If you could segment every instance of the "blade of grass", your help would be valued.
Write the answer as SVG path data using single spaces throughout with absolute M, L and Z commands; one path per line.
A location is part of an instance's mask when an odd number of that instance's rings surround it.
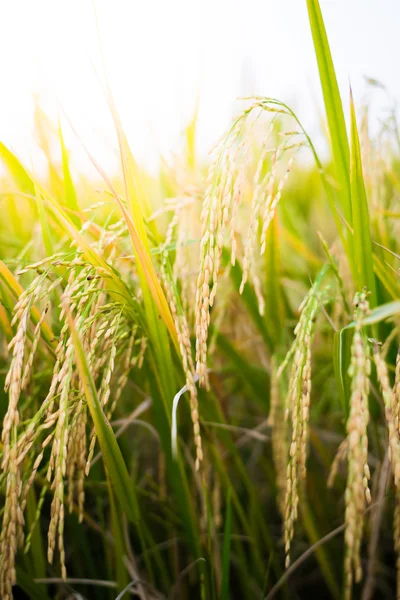
M 1 141 L 0 143 L 0 157 L 2 160 L 11 177 L 17 185 L 19 190 L 28 195 L 35 196 L 35 189 L 31 179 L 18 159 Z
M 347 419 L 349 412 L 349 407 L 351 380 L 348 374 L 351 356 L 351 351 L 352 333 L 347 329 L 341 329 L 334 334 L 333 357 L 334 371 L 340 400 L 345 418 Z
M 257 367 L 249 363 L 240 351 L 236 349 L 227 337 L 220 333 L 216 333 L 216 341 L 217 345 L 221 351 L 229 360 L 233 365 L 235 375 L 240 378 L 253 401 L 262 405 L 264 414 L 269 414 L 269 399 L 265 394 L 265 390 L 269 388 L 269 377 L 265 370 Z
M 364 326 L 377 324 L 390 317 L 393 317 L 400 314 L 400 299 L 395 301 L 383 304 L 371 310 L 369 314 L 367 315 L 363 321 Z M 343 329 L 348 329 L 356 327 L 356 322 L 354 321 L 348 325 Z
M 52 193 L 58 197 L 62 192 L 62 183 L 58 166 L 52 159 L 52 153 L 51 149 L 56 135 L 56 129 L 53 123 L 41 106 L 39 97 L 35 96 L 34 123 L 34 129 L 36 141 L 47 160 L 47 165 L 48 169 L 47 176 L 47 184 Z
M 88 364 L 81 340 L 68 307 L 66 305 L 66 312 L 71 336 L 75 351 L 75 358 L 86 399 L 94 425 L 106 467 L 116 496 L 122 508 L 132 522 L 137 522 L 139 518 L 139 513 L 137 499 L 134 493 L 134 489 L 121 452 L 112 429 L 104 414 Z
M 351 139 L 351 149 L 350 172 L 354 238 L 353 242 L 354 264 L 356 265 L 357 287 L 360 291 L 365 285 L 370 293 L 369 301 L 370 306 L 374 307 L 377 301 L 373 263 L 372 246 L 370 230 L 370 222 L 368 205 L 362 167 L 360 147 L 354 104 L 352 94 L 350 89 L 350 117 Z
M 354 321 L 347 326 L 335 333 L 333 353 L 334 370 L 341 403 L 346 419 L 348 418 L 351 380 L 348 373 L 351 355 L 351 346 L 353 334 L 352 329 L 356 326 L 356 322 Z M 388 318 L 398 315 L 400 312 L 400 301 L 394 301 L 389 303 L 383 304 L 371 310 L 370 314 L 364 319 L 364 326 L 375 325 L 383 321 Z
M 317 61 L 324 100 L 337 181 L 341 207 L 345 218 L 349 225 L 352 226 L 352 212 L 350 188 L 349 167 L 350 162 L 349 147 L 343 108 L 341 100 L 334 67 L 324 23 L 318 0 L 307 0 L 308 13 Z
M 33 196 L 35 195 L 35 190 L 33 184 L 19 160 L 4 144 L 0 142 L 0 158 L 13 181 L 23 193 Z M 22 212 L 16 205 L 16 201 L 15 197 L 10 196 L 9 200 L 10 214 L 13 224 L 14 233 L 19 239 L 23 239 L 23 224 L 21 216 Z
M 196 134 L 198 115 L 198 101 L 197 99 L 193 115 L 188 124 L 185 130 L 186 143 L 186 147 L 185 151 L 187 164 L 190 170 L 194 170 L 196 166 Z
M 58 126 L 58 133 L 61 147 L 62 161 L 62 167 L 64 183 L 64 203 L 67 209 L 69 209 L 71 219 L 78 228 L 81 225 L 79 217 L 79 212 L 80 212 L 75 189 L 71 175 L 70 169 L 68 152 L 65 145 L 60 120 Z
M 35 185 L 35 192 L 37 204 L 39 218 L 42 230 L 43 241 L 45 250 L 47 256 L 52 256 L 54 253 L 51 237 L 48 219 L 46 213 L 46 211 L 42 196 Z
M 266 283 L 265 304 L 265 316 L 267 327 L 270 332 L 270 338 L 273 344 L 273 352 L 278 347 L 282 339 L 284 328 L 285 309 L 283 299 L 283 292 L 280 279 L 281 274 L 279 238 L 280 231 L 278 221 L 278 215 L 275 216 L 267 233 L 266 241 L 265 266 L 266 275 L 265 279 Z
M 325 580 L 326 584 L 330 591 L 332 598 L 339 599 L 341 595 L 340 588 L 337 582 L 336 576 L 332 569 L 332 563 L 329 554 L 323 545 L 319 546 L 315 546 L 315 551 L 316 557 Z M 321 538 L 318 529 L 318 521 L 313 513 L 309 502 L 303 498 L 300 503 L 301 519 L 311 545 L 314 546 Z
M 13 332 L 11 326 L 10 321 L 7 314 L 6 308 L 5 308 L 2 303 L 3 301 L 4 300 L 0 299 L 0 324 L 4 334 L 8 342 L 11 341 L 11 340 L 13 336 Z
M 374 253 L 374 271 L 382 285 L 390 297 L 394 299 L 398 298 L 400 295 L 400 286 L 398 280 L 399 272 L 395 272 L 384 262 Z
M 36 578 L 44 578 L 46 575 L 46 563 L 42 536 L 40 530 L 40 528 L 36 522 L 37 502 L 34 488 L 32 486 L 28 493 L 27 504 L 27 525 L 29 532 L 34 527 L 31 537 L 31 548 L 30 555 L 32 566 L 32 575 Z M 45 592 L 45 586 L 41 586 L 43 589 L 44 594 Z
M 221 587 L 220 600 L 228 600 L 229 598 L 230 563 L 231 537 L 232 517 L 231 494 L 231 489 L 228 488 L 226 503 L 226 507 L 224 531 L 222 561 L 222 576 Z
M 112 485 L 109 476 L 107 476 L 107 485 L 110 503 L 111 515 L 111 529 L 113 538 L 115 545 L 115 576 L 118 591 L 123 590 L 129 582 L 130 578 L 125 565 L 124 558 L 127 554 L 125 546 L 121 516 L 122 516 L 118 506 L 118 502 L 114 494 Z

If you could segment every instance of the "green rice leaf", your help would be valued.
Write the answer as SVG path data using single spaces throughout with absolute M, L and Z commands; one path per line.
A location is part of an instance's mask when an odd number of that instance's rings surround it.
M 348 224 L 352 226 L 352 211 L 350 189 L 349 166 L 349 146 L 343 109 L 334 67 L 320 6 L 318 0 L 307 0 L 308 13 L 319 71 L 327 118 L 331 145 L 333 156 L 339 197 L 343 214 Z
M 107 477 L 107 485 L 110 503 L 111 521 L 111 529 L 115 545 L 115 572 L 118 592 L 119 591 L 123 590 L 129 582 L 129 576 L 125 564 L 124 557 L 127 556 L 126 544 L 124 539 L 123 526 L 123 515 L 120 510 L 119 504 L 115 496 L 109 475 Z
M 353 242 L 354 262 L 356 270 L 357 284 L 357 288 L 361 290 L 365 285 L 370 293 L 369 301 L 371 306 L 375 306 L 377 301 L 376 296 L 375 277 L 373 267 L 373 260 L 369 212 L 364 180 L 362 166 L 359 139 L 354 104 L 353 99 L 351 94 L 350 108 L 351 140 L 351 158 L 350 171 L 354 237 Z
M 4 165 L 21 192 L 35 197 L 35 189 L 32 180 L 16 156 L 0 141 L 0 157 Z
M 4 144 L 0 142 L 0 159 L 19 191 L 30 196 L 35 196 L 35 189 L 32 181 L 19 160 Z M 16 204 L 17 200 L 15 196 L 10 197 L 9 206 L 10 215 L 14 231 L 17 236 L 21 239 L 23 230 L 22 212 Z
M 325 546 L 321 545 L 316 547 L 315 551 L 315 555 L 327 586 L 329 588 L 332 598 L 337 600 L 341 597 L 340 590 L 337 579 L 334 572 L 332 560 Z M 322 536 L 319 528 L 319 524 L 309 499 L 301 498 L 300 507 L 302 523 L 306 532 L 311 545 L 316 545 Z
M 380 282 L 384 288 L 391 298 L 395 300 L 400 297 L 400 284 L 399 277 L 400 273 L 395 271 L 387 264 L 375 253 L 373 259 L 374 257 L 374 271 Z
M 43 240 L 44 245 L 47 256 L 52 256 L 54 253 L 49 224 L 45 206 L 42 196 L 40 192 L 35 185 L 35 192 L 37 204 L 39 219 L 41 224 Z
M 340 402 L 346 419 L 347 419 L 349 412 L 349 405 L 351 389 L 351 380 L 348 373 L 351 356 L 351 346 L 353 335 L 352 331 L 348 328 L 343 328 L 335 333 L 334 337 L 333 358 L 334 370 Z
M 230 565 L 231 530 L 232 526 L 232 514 L 231 491 L 230 487 L 228 489 L 226 504 L 226 510 L 223 542 L 222 563 L 222 578 L 220 600 L 229 600 L 229 587 Z
M 32 572 L 35 577 L 40 578 L 44 578 L 46 575 L 46 564 L 43 540 L 41 535 L 40 526 L 36 523 L 37 501 L 34 487 L 31 487 L 28 493 L 27 504 L 27 525 L 28 529 L 31 533 L 31 547 L 30 556 L 32 563 Z
M 13 334 L 9 317 L 8 317 L 6 308 L 3 305 L 3 298 L 0 298 L 0 325 L 7 340 L 7 342 L 11 341 Z
M 139 513 L 137 501 L 131 479 L 128 472 L 121 452 L 112 429 L 103 411 L 87 361 L 83 346 L 73 320 L 71 314 L 67 312 L 71 336 L 75 350 L 75 357 L 88 406 L 90 411 L 102 453 L 104 462 L 106 467 L 116 496 L 122 508 L 132 522 L 137 522 L 139 517 Z
M 351 356 L 351 346 L 353 335 L 353 330 L 356 325 L 355 320 L 347 326 L 335 333 L 334 340 L 333 354 L 334 370 L 341 403 L 346 419 L 349 413 L 349 405 L 351 382 L 348 372 Z M 400 314 L 400 301 L 394 301 L 389 303 L 383 304 L 373 309 L 370 313 L 363 321 L 363 326 L 374 325 L 383 321 L 388 318 L 396 316 Z
M 281 283 L 281 266 L 279 241 L 280 237 L 280 233 L 277 215 L 275 215 L 266 237 L 265 267 L 266 275 L 265 279 L 266 283 L 265 298 L 265 319 L 267 324 L 267 328 L 270 333 L 270 339 L 275 348 L 279 347 L 284 329 L 285 310 L 283 298 L 284 298 Z
M 232 364 L 234 371 L 241 380 L 253 401 L 261 403 L 267 415 L 269 411 L 269 398 L 265 395 L 265 390 L 269 388 L 269 377 L 265 370 L 256 367 L 248 362 L 242 352 L 237 349 L 226 336 L 218 332 L 216 335 L 216 342 L 219 348 Z
M 379 306 L 370 311 L 369 315 L 363 319 L 363 325 L 373 325 L 381 322 L 388 318 L 400 315 L 400 300 L 386 303 Z M 350 329 L 356 327 L 356 322 L 354 321 L 348 325 L 343 329 Z
M 196 165 L 196 135 L 198 115 L 198 102 L 197 100 L 193 115 L 190 121 L 185 129 L 186 145 L 185 154 L 186 152 L 186 160 L 188 167 L 192 170 L 194 170 Z
M 69 212 L 71 219 L 78 228 L 80 225 L 79 212 L 80 212 L 75 189 L 71 175 L 70 169 L 68 152 L 65 145 L 60 121 L 59 123 L 58 132 L 60 141 L 62 158 L 62 167 L 64 182 L 64 203 Z

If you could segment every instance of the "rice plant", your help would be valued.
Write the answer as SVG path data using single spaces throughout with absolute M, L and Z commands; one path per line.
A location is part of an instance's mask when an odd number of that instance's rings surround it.
M 400 598 L 400 272 L 399 213 L 400 163 L 399 131 L 392 113 L 372 139 L 365 116 L 358 117 L 350 89 L 348 103 L 342 102 L 318 0 L 306 0 L 325 105 L 330 158 L 322 161 L 299 116 L 285 102 L 269 97 L 250 97 L 211 151 L 208 165 L 195 156 L 195 119 L 187 128 L 181 156 L 163 165 L 157 178 L 143 171 L 132 155 L 110 91 L 106 92 L 118 140 L 122 177 L 108 174 L 87 151 L 98 172 L 97 181 L 74 178 L 61 127 L 53 129 L 39 107 L 36 114 L 46 154 L 48 177 L 39 177 L 2 143 L 0 157 L 3 164 L 0 279 L 1 371 L 1 476 L 0 592 L 1 598 L 197 598 L 201 599 L 333 597 Z M 59 147 L 59 158 L 49 149 Z

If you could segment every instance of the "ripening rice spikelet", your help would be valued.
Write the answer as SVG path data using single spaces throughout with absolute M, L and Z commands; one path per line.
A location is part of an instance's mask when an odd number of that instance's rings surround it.
M 201 215 L 200 270 L 197 283 L 196 302 L 196 370 L 200 379 L 200 384 L 208 386 L 207 365 L 207 342 L 210 323 L 210 310 L 213 306 L 217 292 L 219 271 L 223 248 L 226 242 L 230 244 L 231 264 L 235 265 L 237 254 L 237 221 L 246 183 L 246 171 L 252 150 L 249 133 L 246 128 L 252 111 L 271 111 L 276 113 L 282 111 L 254 99 L 254 103 L 237 118 L 228 132 L 221 138 L 212 151 L 212 161 L 208 173 L 206 190 Z M 252 183 L 253 191 L 251 201 L 249 222 L 243 255 L 243 273 L 239 292 L 243 293 L 246 282 L 250 279 L 257 297 L 260 314 L 263 314 L 265 305 L 261 289 L 261 283 L 255 268 L 255 244 L 260 223 L 260 255 L 264 254 L 266 246 L 266 235 L 279 203 L 297 152 L 303 146 L 302 142 L 290 144 L 290 137 L 272 149 L 268 147 L 273 129 L 273 121 L 267 127 Z M 279 168 L 284 157 L 293 151 L 281 176 Z M 266 163 L 269 168 L 264 172 Z
M 352 344 L 350 373 L 352 380 L 349 416 L 347 422 L 348 444 L 348 468 L 347 485 L 345 495 L 345 541 L 346 545 L 345 560 L 345 596 L 350 599 L 354 573 L 355 582 L 361 581 L 362 573 L 360 554 L 363 531 L 365 509 L 371 498 L 369 487 L 370 472 L 368 464 L 368 444 L 367 427 L 369 419 L 368 397 L 369 389 L 370 363 L 370 355 L 368 343 L 363 332 L 363 321 L 369 310 L 366 291 L 355 295 L 354 304 L 356 326 Z
M 24 539 L 24 514 L 30 489 L 34 485 L 39 469 L 47 478 L 53 495 L 48 533 L 48 559 L 51 564 L 58 550 L 62 578 L 66 579 L 64 540 L 65 505 L 82 519 L 84 500 L 84 476 L 88 474 L 96 440 L 93 430 L 89 437 L 89 453 L 87 439 L 88 416 L 84 392 L 74 359 L 74 350 L 63 308 L 59 314 L 60 332 L 57 345 L 50 350 L 54 361 L 47 396 L 38 399 L 39 407 L 37 413 L 24 415 L 21 422 L 20 413 L 21 397 L 34 391 L 29 382 L 35 365 L 40 365 L 41 355 L 38 351 L 44 321 L 51 311 L 54 290 L 61 284 L 62 278 L 50 275 L 53 268 L 62 266 L 70 273 L 62 294 L 62 303 L 76 314 L 75 324 L 82 337 L 90 366 L 103 407 L 107 409 L 112 392 L 112 401 L 106 413 L 111 416 L 134 363 L 140 366 L 145 349 L 144 336 L 136 335 L 138 327 L 129 324 L 120 302 L 108 302 L 102 279 L 79 255 L 73 260 L 55 258 L 49 266 L 47 261 L 31 268 L 43 270 L 21 296 L 15 308 L 16 333 L 9 346 L 13 353 L 6 383 L 9 395 L 9 402 L 2 433 L 4 446 L 2 469 L 6 482 L 6 498 L 0 540 L 0 589 L 2 598 L 12 599 L 12 586 L 16 583 L 15 558 L 17 549 L 22 547 Z M 42 303 L 44 307 L 34 327 L 31 326 L 31 307 L 37 303 Z M 45 454 L 50 449 L 48 465 L 42 465 Z M 117 357 L 122 359 L 119 368 L 115 368 Z M 26 545 L 31 544 L 29 531 Z M 40 500 L 39 509 L 43 504 L 44 496 Z

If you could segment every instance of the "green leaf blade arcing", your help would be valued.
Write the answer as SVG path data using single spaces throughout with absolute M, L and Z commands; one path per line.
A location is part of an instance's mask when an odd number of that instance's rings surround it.
M 229 600 L 229 583 L 230 567 L 231 545 L 232 509 L 231 494 L 231 490 L 229 487 L 228 490 L 226 504 L 226 513 L 223 542 L 222 563 L 222 578 L 220 600 Z
M 0 161 L 4 166 L 15 186 L 17 186 L 17 191 L 25 195 L 35 197 L 35 191 L 34 184 L 17 157 L 0 141 Z M 17 198 L 14 194 L 10 195 L 9 208 L 12 227 L 16 236 L 21 239 L 23 238 L 24 226 L 23 219 L 21 216 L 21 208 L 17 202 Z
M 131 479 L 128 472 L 121 452 L 112 429 L 104 414 L 89 367 L 81 340 L 70 313 L 67 313 L 69 317 L 69 327 L 75 351 L 75 358 L 88 406 L 91 415 L 106 467 L 116 496 L 122 508 L 132 522 L 136 523 L 139 517 L 137 500 L 134 493 Z
M 62 167 L 64 183 L 64 204 L 69 213 L 71 219 L 77 227 L 81 227 L 80 219 L 78 215 L 80 211 L 78 203 L 75 189 L 70 170 L 69 159 L 67 148 L 66 148 L 60 122 L 58 129 L 62 158 Z
M 351 389 L 351 379 L 348 373 L 351 359 L 351 345 L 354 333 L 353 329 L 356 327 L 356 321 L 353 321 L 345 327 L 335 333 L 334 338 L 333 358 L 335 375 L 339 397 L 346 419 L 349 413 L 349 404 Z M 400 314 L 400 302 L 399 300 L 383 304 L 371 310 L 367 317 L 363 321 L 363 326 L 370 326 L 375 325 L 389 318 L 394 317 Z
M 357 285 L 358 290 L 366 287 L 370 293 L 369 303 L 372 307 L 376 306 L 376 291 L 373 261 L 372 246 L 370 230 L 370 219 L 362 166 L 359 138 L 353 99 L 351 94 L 350 109 L 351 143 L 350 177 L 351 185 L 351 197 L 353 213 L 353 229 L 354 233 L 353 240 L 353 261 L 356 269 Z
M 18 159 L 4 144 L 0 142 L 0 158 L 12 178 L 17 185 L 19 190 L 24 194 L 35 196 L 35 190 L 34 185 L 30 177 Z
M 319 72 L 326 112 L 331 145 L 334 162 L 341 207 L 344 217 L 349 225 L 352 226 L 352 210 L 350 188 L 349 167 L 350 159 L 349 146 L 343 108 L 327 36 L 321 11 L 318 0 L 307 0 L 307 7 Z
M 380 323 L 386 319 L 396 316 L 400 314 L 400 300 L 395 301 L 382 304 L 375 308 L 370 311 L 368 315 L 364 318 L 363 323 L 365 326 L 370 325 L 374 325 Z M 356 325 L 356 321 L 353 321 L 343 329 L 353 329 Z
M 348 373 L 351 357 L 351 345 L 353 334 L 349 328 L 343 328 L 335 333 L 334 337 L 333 356 L 334 369 L 335 377 L 339 394 L 339 398 L 345 418 L 347 419 L 349 412 L 349 408 L 351 389 L 351 380 Z
M 266 275 L 265 312 L 266 317 L 265 319 L 272 343 L 275 350 L 281 342 L 284 329 L 285 312 L 284 299 L 284 294 L 281 283 L 280 237 L 280 234 L 277 215 L 275 215 L 266 238 L 265 267 Z

